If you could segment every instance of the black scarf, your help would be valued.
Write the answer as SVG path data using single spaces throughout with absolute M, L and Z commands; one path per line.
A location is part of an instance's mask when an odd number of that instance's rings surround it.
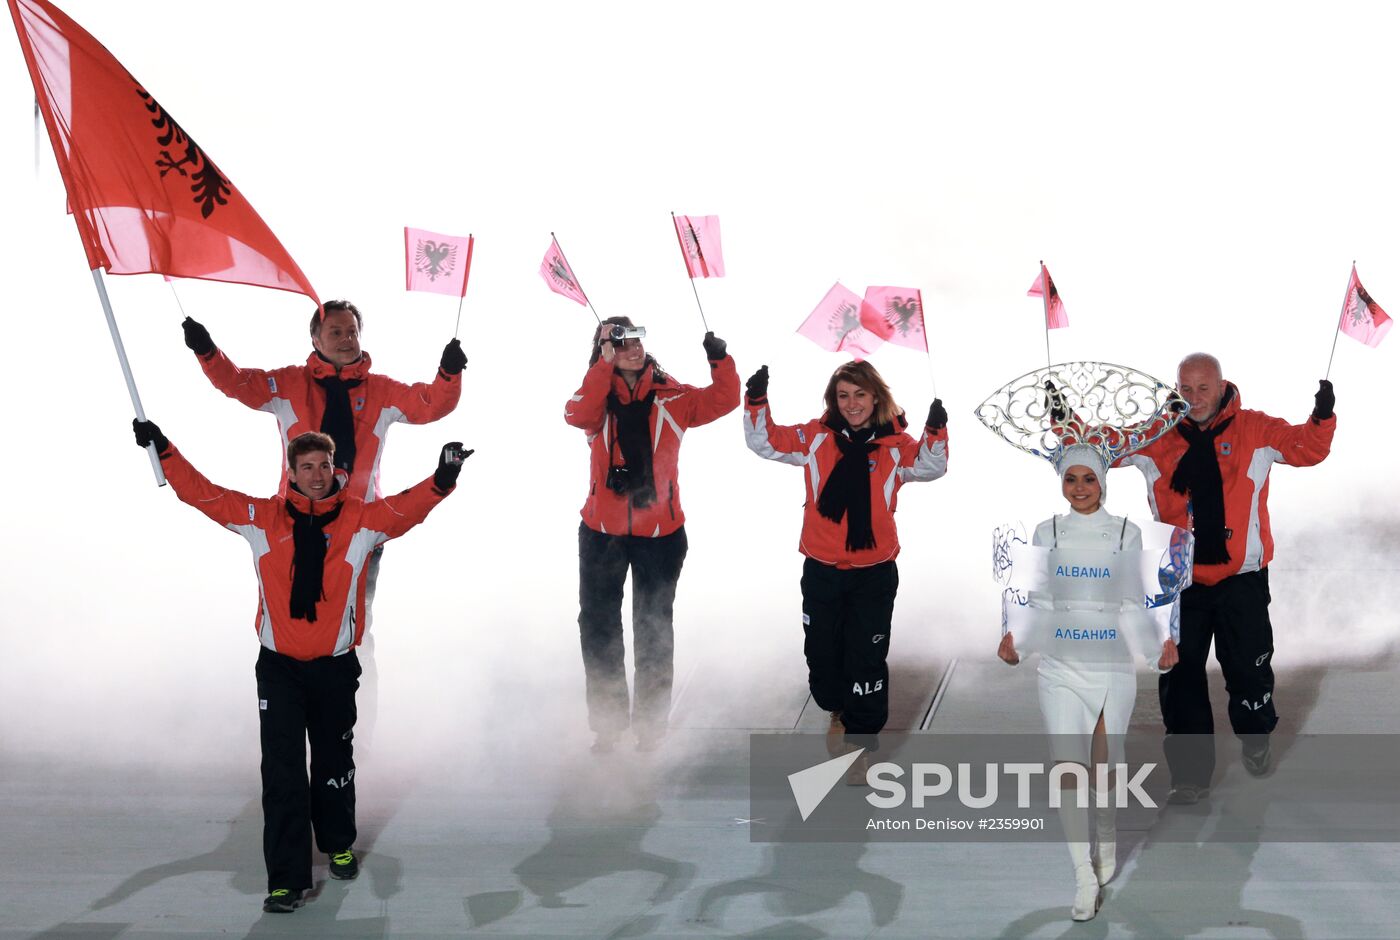
M 343 506 L 343 502 L 327 512 L 317 515 L 302 513 L 288 500 L 284 505 L 293 522 L 294 557 L 292 564 L 292 583 L 290 595 L 289 611 L 292 618 L 315 622 L 317 618 L 316 607 L 319 600 L 324 599 L 323 579 L 327 542 L 323 529 L 337 518 Z
M 334 466 L 349 473 L 353 472 L 356 450 L 353 413 L 350 402 L 349 391 L 362 383 L 362 379 L 342 379 L 337 375 L 315 379 L 325 390 L 326 404 L 320 431 L 330 436 L 335 444 Z
M 818 510 L 822 516 L 836 523 L 846 519 L 846 548 L 853 551 L 865 550 L 877 546 L 872 529 L 870 466 L 869 455 L 877 449 L 876 438 L 893 433 L 889 424 L 852 431 L 845 419 L 839 416 L 829 416 L 825 423 L 835 431 L 833 438 L 842 456 L 832 470 L 818 498 Z
M 1175 468 L 1171 480 L 1171 489 L 1178 494 L 1189 495 L 1195 541 L 1194 562 L 1202 564 L 1222 564 L 1230 560 L 1227 544 L 1224 504 L 1223 481 L 1215 445 L 1216 440 L 1233 422 L 1232 415 L 1211 429 L 1203 428 L 1188 420 L 1181 421 L 1175 430 L 1188 441 L 1188 447 Z
M 643 509 L 655 502 L 656 494 L 653 472 L 650 419 L 655 392 L 651 391 L 643 398 L 626 404 L 622 403 L 615 392 L 608 395 L 608 410 L 616 419 L 615 441 L 623 456 L 623 474 L 614 474 L 611 470 L 608 485 L 617 492 L 628 494 L 632 508 Z M 614 483 L 615 478 L 621 482 Z

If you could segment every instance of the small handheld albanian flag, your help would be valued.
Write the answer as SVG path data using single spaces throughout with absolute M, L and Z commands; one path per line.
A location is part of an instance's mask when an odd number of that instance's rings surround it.
M 725 273 L 720 237 L 719 216 L 693 216 L 677 215 L 673 219 L 689 278 L 723 277 Z
M 881 336 L 867 328 L 865 324 L 883 322 L 876 310 L 856 294 L 837 282 L 796 331 L 828 351 L 850 351 L 857 361 L 866 358 L 884 341 Z
M 405 227 L 406 265 L 406 289 L 410 291 L 426 291 L 464 298 L 469 277 L 474 240 L 472 235 L 464 237 L 439 234 L 419 229 Z
M 581 305 L 587 305 L 588 300 L 558 244 L 557 239 L 552 238 L 550 246 L 545 255 L 540 266 L 540 275 L 551 290 L 568 298 Z
M 924 311 L 920 290 L 916 288 L 884 287 L 867 287 L 864 298 L 867 305 L 878 316 L 878 322 L 862 322 L 867 328 L 889 342 L 908 348 L 928 352 L 928 346 Z
M 1042 262 L 1040 272 L 1028 291 L 1027 296 L 1042 297 L 1046 322 L 1046 329 L 1056 329 L 1069 327 L 1069 323 L 1066 310 L 1057 288 L 1046 266 Z
M 1393 321 L 1371 297 L 1359 280 L 1356 269 L 1353 264 L 1349 280 L 1339 326 L 1341 332 L 1372 348 L 1376 347 L 1389 331 Z

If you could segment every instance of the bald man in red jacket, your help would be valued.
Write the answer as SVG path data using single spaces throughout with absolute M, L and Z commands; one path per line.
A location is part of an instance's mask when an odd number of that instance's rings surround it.
M 1254 775 L 1266 774 L 1270 765 L 1269 735 L 1279 721 L 1274 698 L 1273 649 L 1268 571 L 1274 548 L 1267 502 L 1269 473 L 1275 463 L 1308 468 L 1327 458 L 1336 426 L 1334 391 L 1329 381 L 1321 380 L 1310 419 L 1298 425 L 1243 407 L 1238 387 L 1224 379 L 1219 361 L 1209 354 L 1195 353 L 1180 361 L 1177 388 L 1190 405 L 1190 414 L 1168 433 L 1122 462 L 1144 472 L 1154 519 L 1194 531 L 1196 548 L 1192 585 L 1181 594 L 1181 634 L 1178 666 L 1159 677 L 1159 696 L 1167 737 L 1165 750 L 1172 777 L 1171 803 L 1193 804 L 1208 795 L 1214 771 L 1213 719 L 1206 677 L 1206 661 L 1212 641 L 1226 682 L 1230 726 L 1241 739 L 1244 767 Z

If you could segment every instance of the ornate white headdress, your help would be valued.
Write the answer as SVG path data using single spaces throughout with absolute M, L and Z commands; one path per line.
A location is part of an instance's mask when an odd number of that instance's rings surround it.
M 1187 413 L 1189 406 L 1176 390 L 1146 373 L 1111 363 L 1080 361 L 1050 365 L 1014 379 L 995 392 L 976 408 L 976 415 L 987 428 L 1017 449 L 1044 459 L 1061 470 L 1061 453 L 1072 446 L 1087 446 L 1096 450 L 1105 467 L 1149 444 L 1171 430 Z

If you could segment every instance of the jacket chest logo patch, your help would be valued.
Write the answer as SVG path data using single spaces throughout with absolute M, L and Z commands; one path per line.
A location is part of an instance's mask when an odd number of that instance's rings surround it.
M 274 377 L 269 376 L 267 379 L 268 386 L 271 393 L 275 395 L 278 392 L 276 380 Z
M 253 522 L 255 519 L 255 508 L 253 504 L 248 504 L 248 517 L 250 522 Z
M 1221 456 L 1230 456 L 1232 448 L 1230 442 L 1226 441 L 1223 441 L 1219 444 Z
M 363 410 L 365 403 L 365 399 L 362 397 L 355 399 L 354 411 L 359 411 Z
M 805 445 L 807 442 L 805 432 L 804 430 L 799 428 L 796 432 L 796 435 L 800 443 Z
M 869 472 L 873 474 L 876 469 L 876 459 L 872 457 L 868 459 L 869 468 Z

